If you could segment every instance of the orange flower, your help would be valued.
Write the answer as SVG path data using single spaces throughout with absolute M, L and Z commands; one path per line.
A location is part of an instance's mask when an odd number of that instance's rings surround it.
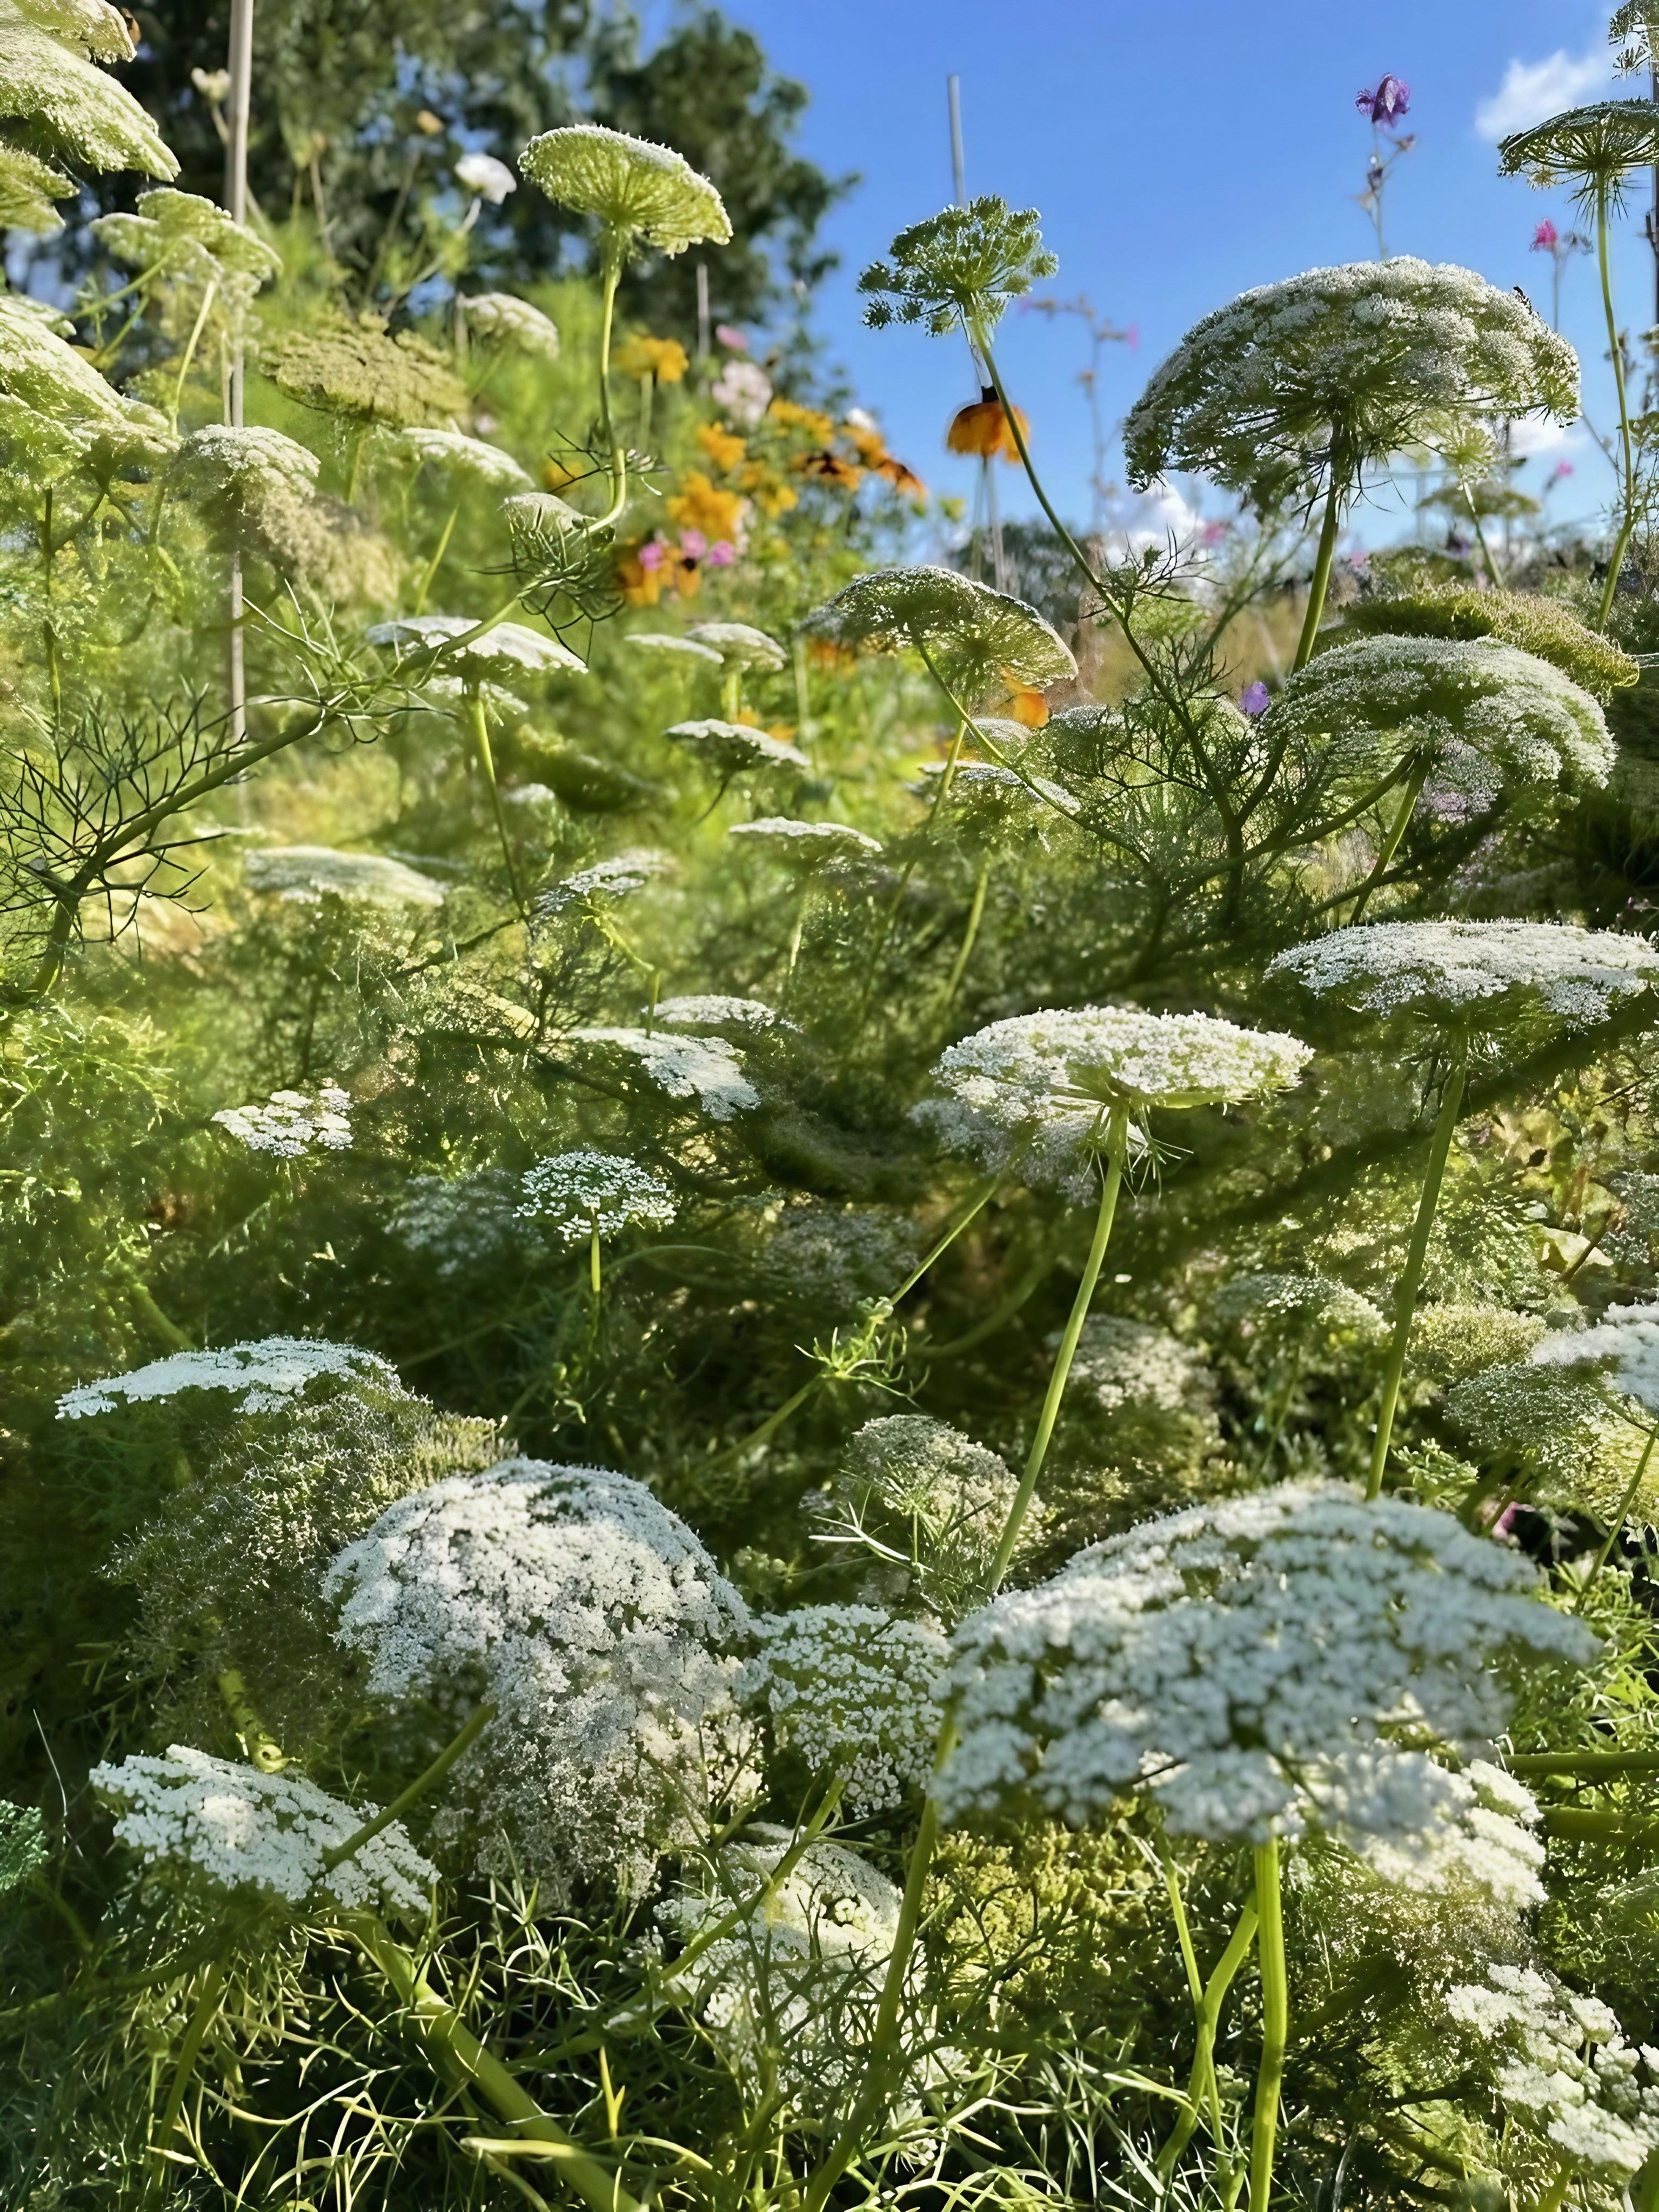
M 814 443 L 822 446 L 828 445 L 835 434 L 835 426 L 830 417 L 820 411 L 810 409 L 782 398 L 774 397 L 768 410 L 767 420 L 781 427 L 799 429 Z
M 826 448 L 801 457 L 794 463 L 798 471 L 844 489 L 855 489 L 866 471 L 859 465 Z
M 737 541 L 742 533 L 744 501 L 738 494 L 718 489 L 705 472 L 691 470 L 683 477 L 681 491 L 665 501 L 667 515 L 680 529 L 696 529 L 711 540 Z
M 1046 699 L 1041 691 L 1020 683 L 1007 672 L 1003 671 L 1003 679 L 1010 692 L 1009 713 L 1012 718 L 1026 727 L 1035 730 L 1043 727 L 1048 720 L 1049 712 Z
M 902 495 L 925 501 L 927 489 L 919 477 L 904 464 L 890 454 L 884 453 L 872 464 L 873 470 Z
M 619 374 L 637 380 L 652 375 L 659 384 L 676 384 L 684 379 L 690 366 L 689 356 L 679 341 L 637 334 L 625 342 L 614 356 L 614 366 Z
M 857 666 L 857 656 L 850 648 L 832 640 L 815 637 L 809 640 L 807 645 L 807 658 L 811 667 L 831 672 L 846 673 Z
M 842 434 L 853 446 L 866 466 L 878 469 L 885 455 L 884 441 L 878 428 L 870 423 L 859 423 L 849 421 L 842 426 Z
M 959 410 L 947 431 L 947 448 L 953 453 L 989 459 L 999 456 L 1018 465 L 1020 454 L 1013 434 L 1013 427 L 993 389 L 985 388 L 980 400 Z M 1021 435 L 1029 439 L 1029 421 L 1022 410 L 1013 410 Z
M 720 424 L 704 423 L 696 431 L 696 442 L 715 468 L 726 473 L 734 470 L 744 460 L 747 442 Z

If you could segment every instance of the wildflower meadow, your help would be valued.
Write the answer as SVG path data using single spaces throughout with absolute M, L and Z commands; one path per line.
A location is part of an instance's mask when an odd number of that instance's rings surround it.
M 1010 309 L 1084 316 L 1095 367 L 1121 330 L 1060 293 L 1040 215 L 989 192 L 914 210 L 857 284 L 868 327 L 939 373 L 939 441 L 975 469 L 973 507 L 939 496 L 809 328 L 817 222 L 840 188 L 791 151 L 796 90 L 707 9 L 641 61 L 610 11 L 234 3 L 207 10 L 0 0 L 0 2203 L 10 2212 L 981 2212 L 1085 2204 L 1194 2212 L 1659 2212 L 1659 339 L 1613 274 L 1658 170 L 1659 0 L 1628 0 L 1611 26 L 1621 91 L 1506 137 L 1495 156 L 1540 258 L 1539 299 L 1395 250 L 1412 87 L 1388 75 L 1358 94 L 1370 149 L 1353 258 L 1218 302 L 1104 422 L 1085 520 L 1003 364 Z M 1564 282 L 1605 311 L 1604 507 L 1571 529 L 1519 483 L 1522 430 L 1580 422 L 1581 361 L 1559 328 Z M 1203 486 L 1203 531 L 1128 533 L 1101 474 L 1116 436 L 1130 487 Z M 584 40 L 580 99 L 543 62 L 554 35 Z

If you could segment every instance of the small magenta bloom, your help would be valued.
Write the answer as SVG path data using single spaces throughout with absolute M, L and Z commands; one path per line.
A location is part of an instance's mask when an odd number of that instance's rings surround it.
M 708 564 L 711 568 L 722 568 L 733 565 L 737 557 L 735 548 L 730 541 L 723 539 L 714 542 L 708 548 L 707 557 Z
M 662 565 L 666 550 L 663 540 L 654 538 L 641 546 L 637 556 L 641 568 L 647 572 L 655 570 Z
M 692 562 L 701 561 L 708 551 L 708 541 L 704 533 L 694 529 L 682 531 L 679 550 L 682 557 Z
M 1245 690 L 1240 702 L 1242 711 L 1254 720 L 1266 712 L 1270 704 L 1270 696 L 1264 683 L 1257 678 Z
M 1356 106 L 1362 113 L 1367 113 L 1373 125 L 1392 130 L 1409 111 L 1410 86 L 1391 74 L 1384 75 L 1376 88 L 1362 89 L 1356 98 Z
M 744 333 L 738 328 L 724 324 L 715 325 L 714 336 L 720 345 L 730 351 L 746 352 L 748 349 L 748 341 Z
M 1531 251 L 1553 251 L 1559 241 L 1559 233 L 1553 221 L 1546 217 L 1537 227 L 1531 246 Z

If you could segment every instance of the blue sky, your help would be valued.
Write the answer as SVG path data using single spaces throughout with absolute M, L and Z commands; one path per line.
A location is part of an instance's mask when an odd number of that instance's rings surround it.
M 1497 177 L 1492 135 L 1610 90 L 1605 33 L 1609 8 L 1578 0 L 1394 0 L 1385 8 L 1335 8 L 1321 0 L 720 0 L 726 13 L 759 34 L 776 67 L 811 87 L 802 148 L 831 171 L 860 170 L 863 181 L 829 226 L 843 264 L 818 308 L 822 334 L 902 455 L 938 489 L 969 492 L 971 467 L 942 452 L 943 425 L 973 388 L 964 349 L 911 331 L 863 331 L 853 280 L 897 229 L 950 198 L 945 75 L 962 76 L 969 186 L 1042 210 L 1045 238 L 1061 259 L 1054 294 L 1087 295 L 1101 314 L 1139 329 L 1139 349 L 1108 349 L 1101 392 L 1109 422 L 1120 420 L 1152 368 L 1194 319 L 1249 285 L 1375 252 L 1374 236 L 1359 207 L 1370 131 L 1352 105 L 1357 89 L 1390 70 L 1410 83 L 1415 145 L 1389 186 L 1389 250 L 1472 265 L 1504 287 L 1520 283 L 1547 315 L 1550 264 L 1528 246 L 1544 215 L 1568 228 L 1565 200 Z M 1034 422 L 1037 457 L 1071 514 L 1087 516 L 1091 441 L 1084 396 L 1073 380 L 1088 356 L 1081 328 L 1014 314 L 999 354 Z M 1584 356 L 1587 404 L 1600 420 L 1611 411 L 1611 385 L 1592 263 L 1576 261 L 1565 283 L 1563 326 Z M 1621 227 L 1613 260 L 1622 316 L 1634 331 L 1652 323 L 1654 278 L 1638 205 Z M 1595 513 L 1609 486 L 1606 468 L 1582 431 L 1529 469 L 1534 478 L 1565 454 L 1576 468 L 1552 510 L 1560 519 Z M 1009 509 L 1027 505 L 1014 471 L 1001 471 Z M 672 0 L 649 0 L 647 26 L 669 21 Z M 1400 526 L 1377 517 L 1370 534 L 1390 537 Z

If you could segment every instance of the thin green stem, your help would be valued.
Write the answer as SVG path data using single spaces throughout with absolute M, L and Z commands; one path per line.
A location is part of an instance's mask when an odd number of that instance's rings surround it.
M 222 1954 L 209 1963 L 183 2037 L 170 2087 L 150 2148 L 151 2164 L 145 2192 L 146 2207 L 156 2206 L 165 2193 L 169 2148 L 204 2039 L 219 2008 L 223 1987 L 226 1960 Z
M 941 1011 L 948 1008 L 954 998 L 972 954 L 981 924 L 987 901 L 991 863 L 988 853 L 981 858 L 964 933 L 946 981 L 941 1000 Z
M 1011 1509 L 989 1572 L 987 1596 L 994 1595 L 1008 1570 L 1048 1452 L 1080 1336 L 1097 1283 L 1111 1232 L 1127 1155 L 1128 1127 L 1127 1108 L 1112 1109 L 1105 1149 L 1106 1167 L 1091 1243 L 1075 1299 L 1058 1349 L 1018 1490 Z
M 487 714 L 481 686 L 468 686 L 466 696 L 477 762 L 489 793 L 514 903 L 521 915 L 525 909 L 505 811 L 498 785 L 488 730 Z
M 592 1224 L 590 1240 L 589 1267 L 591 1290 L 596 1310 L 602 1293 L 602 1267 L 600 1238 L 597 1217 Z
M 354 1856 L 378 1834 L 398 1820 L 443 1779 L 495 1715 L 496 1706 L 487 1703 L 475 1713 L 420 1776 L 384 1808 L 344 1841 L 325 1852 L 322 1862 L 325 1870 L 331 1870 Z
M 1396 1290 L 1395 1323 L 1384 1370 L 1375 1442 L 1367 1487 L 1367 1498 L 1376 1498 L 1381 1492 L 1415 1308 L 1436 1209 L 1451 1141 L 1461 1109 L 1468 1066 L 1467 1042 L 1459 1040 L 1447 1074 L 1406 1263 Z
M 1659 1433 L 1659 1425 L 1650 1431 L 1641 1457 L 1611 1522 L 1607 1536 L 1597 1553 L 1575 1603 L 1575 1611 L 1582 1611 L 1591 1589 L 1609 1558 L 1620 1531 L 1641 1490 Z
M 1608 195 L 1604 188 L 1596 194 L 1598 268 L 1620 414 L 1622 471 L 1620 489 L 1623 509 L 1621 525 L 1611 556 L 1597 614 L 1597 626 L 1604 629 L 1609 619 L 1625 555 L 1635 530 L 1637 519 L 1632 431 L 1629 415 L 1622 349 L 1612 290 L 1609 253 Z
M 1228 1992 L 1254 1942 L 1259 1916 L 1254 1892 L 1244 1905 L 1232 1935 L 1206 1984 L 1198 1989 L 1195 1957 L 1188 1958 L 1192 1947 L 1189 1935 L 1183 1941 L 1183 1957 L 1188 1959 L 1189 1985 L 1193 1993 L 1198 2027 L 1197 2047 L 1188 2084 L 1188 2105 L 1158 2158 L 1157 2170 L 1166 2185 L 1200 2119 L 1201 2106 L 1206 2106 L 1218 2160 L 1224 2159 L 1224 2145 L 1218 2083 L 1214 2072 L 1213 2051 L 1222 2008 Z M 1180 1897 L 1172 1870 L 1166 1868 L 1165 1877 L 1174 1903 Z M 1182 1915 L 1178 1925 L 1184 1925 L 1184 1907 L 1177 1907 Z M 1218 2174 L 1224 2193 L 1226 2177 Z
M 459 503 L 451 509 L 431 559 L 423 571 L 414 600 L 412 612 L 416 617 L 423 612 L 428 594 L 448 547 L 460 510 Z
M 600 407 L 612 487 L 611 503 L 596 526 L 604 527 L 615 523 L 622 514 L 627 497 L 627 455 L 615 426 L 609 384 L 615 303 L 623 263 L 622 243 L 608 236 L 605 243 L 602 274 L 602 305 L 599 368 Z
M 216 279 L 210 281 L 184 352 L 175 384 L 169 419 L 171 428 L 176 432 L 186 379 L 217 289 Z
M 1358 925 L 1370 896 L 1385 874 L 1411 821 L 1428 771 L 1429 757 L 1425 752 L 1407 776 L 1399 807 L 1374 866 L 1358 891 L 1347 926 Z
M 1291 672 L 1303 669 L 1310 659 L 1325 607 L 1340 521 L 1341 503 L 1346 489 L 1346 471 L 1334 448 L 1325 511 L 1310 590 L 1310 596 Z
M 1258 1917 L 1258 1954 L 1262 1989 L 1263 2040 L 1255 2106 L 1249 2171 L 1249 2212 L 1268 2212 L 1288 2029 L 1288 1984 L 1284 1941 L 1279 1844 L 1276 1838 L 1255 1848 L 1255 1893 Z

